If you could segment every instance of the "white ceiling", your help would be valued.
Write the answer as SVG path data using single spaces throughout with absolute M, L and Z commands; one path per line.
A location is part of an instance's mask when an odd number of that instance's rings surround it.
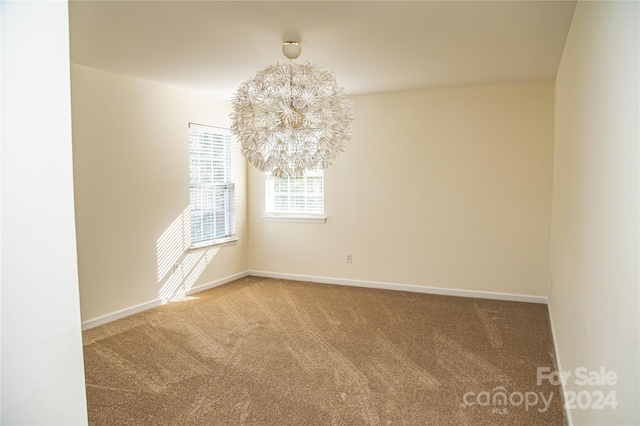
M 207 92 L 219 98 L 230 98 L 241 82 L 254 74 L 258 67 L 271 63 L 286 61 L 281 52 L 282 40 L 299 40 L 304 48 L 298 61 L 310 61 L 332 70 L 348 94 L 357 94 L 443 87 L 554 79 L 556 74 L 575 6 L 574 1 L 259 1 L 71 1 L 70 6 L 71 62 L 116 73 Z

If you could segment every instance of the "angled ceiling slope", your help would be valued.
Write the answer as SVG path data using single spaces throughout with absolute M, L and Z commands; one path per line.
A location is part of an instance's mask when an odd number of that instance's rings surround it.
M 303 44 L 303 52 L 298 61 L 311 61 L 335 72 L 339 82 L 349 94 L 358 94 L 453 86 L 459 86 L 554 79 L 556 75 L 576 1 L 293 1 L 289 2 L 201 1 L 72 1 L 70 6 L 71 62 L 116 73 L 205 92 L 223 99 L 230 98 L 240 83 L 255 73 L 259 66 L 286 60 L 281 54 L 281 42 L 295 38 Z

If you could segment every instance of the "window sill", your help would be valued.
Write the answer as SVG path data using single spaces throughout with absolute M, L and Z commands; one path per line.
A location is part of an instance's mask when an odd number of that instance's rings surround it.
M 295 215 L 264 215 L 262 217 L 263 221 L 274 222 L 286 222 L 309 223 L 326 223 L 326 216 Z
M 222 239 L 209 242 L 205 242 L 190 246 L 190 251 L 194 251 L 216 247 L 220 247 L 230 245 L 234 245 L 240 239 L 236 237 L 232 237 L 230 238 Z

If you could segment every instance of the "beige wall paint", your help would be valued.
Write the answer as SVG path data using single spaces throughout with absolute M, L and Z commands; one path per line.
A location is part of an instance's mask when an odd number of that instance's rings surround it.
M 189 205 L 188 154 L 188 123 L 192 122 L 229 128 L 230 103 L 185 90 L 134 79 L 82 66 L 72 64 L 72 88 L 73 141 L 75 192 L 81 307 L 83 321 L 157 299 L 163 286 L 171 276 L 173 268 L 161 278 L 158 269 L 158 240 Z M 220 248 L 193 285 L 199 285 L 247 270 L 246 183 L 246 163 L 236 149 L 236 188 L 237 232 L 240 240 L 235 244 Z
M 619 404 L 615 410 L 571 410 L 574 424 L 640 424 L 638 409 L 640 372 L 638 344 L 639 334 L 638 164 L 639 150 L 639 2 L 578 2 L 556 81 L 555 143 L 551 265 L 553 284 L 550 293 L 550 303 L 562 367 L 574 375 L 568 379 L 568 389 L 574 392 L 615 391 Z M 597 370 L 602 366 L 616 372 L 619 379 L 617 386 L 600 388 L 578 386 L 575 381 L 575 369 L 581 367 Z
M 249 266 L 255 270 L 431 286 L 458 289 L 541 295 L 547 293 L 551 198 L 554 90 L 552 81 L 354 96 L 355 114 L 351 141 L 346 152 L 325 174 L 325 210 L 328 218 L 326 224 L 264 222 L 264 177 L 253 168 L 249 169 L 249 223 L 250 233 Z M 345 264 L 346 252 L 353 253 L 353 264 Z

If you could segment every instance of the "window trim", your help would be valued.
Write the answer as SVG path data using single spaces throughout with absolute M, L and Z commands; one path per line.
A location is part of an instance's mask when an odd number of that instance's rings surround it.
M 266 214 L 262 216 L 263 221 L 268 222 L 283 222 L 306 223 L 326 223 L 327 216 L 323 215 L 304 215 L 282 214 Z
M 194 131 L 207 132 L 224 138 L 224 143 L 223 150 L 226 151 L 224 155 L 229 157 L 223 160 L 225 165 L 228 169 L 224 170 L 224 174 L 228 176 L 227 181 L 221 184 L 227 186 L 232 196 L 230 217 L 226 217 L 226 220 L 230 222 L 231 233 L 222 237 L 212 238 L 195 242 L 193 240 L 193 235 L 190 231 L 189 240 L 189 250 L 196 250 L 210 248 L 214 246 L 221 246 L 235 243 L 238 239 L 236 232 L 236 220 L 235 183 L 235 177 L 233 163 L 234 156 L 232 146 L 231 133 L 229 129 L 225 128 L 195 123 L 188 123 L 189 133 L 189 160 L 191 163 L 191 137 L 192 128 Z M 190 197 L 189 208 L 189 220 L 191 224 L 192 202 Z M 192 190 L 191 177 L 191 167 L 190 165 L 189 188 L 191 194 Z
M 287 212 L 283 212 L 269 211 L 269 207 L 274 201 L 274 180 L 277 178 L 273 178 L 267 173 L 264 178 L 264 214 L 262 217 L 263 221 L 270 222 L 284 222 L 307 223 L 325 223 L 327 218 L 325 214 L 325 205 L 324 186 L 325 182 L 324 175 L 324 170 L 318 170 L 322 179 L 322 213 Z
M 200 250 L 207 249 L 218 246 L 219 247 L 233 245 L 240 239 L 236 236 L 233 237 L 221 238 L 189 245 L 189 251 L 196 251 Z

